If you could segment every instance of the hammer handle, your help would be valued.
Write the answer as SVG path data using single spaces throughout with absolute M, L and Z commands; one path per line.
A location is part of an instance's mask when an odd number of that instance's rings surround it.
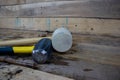
M 16 47 L 0 47 L 0 55 L 8 55 L 21 54 L 31 54 L 33 50 L 34 46 L 20 46 Z
M 25 45 L 35 44 L 36 43 L 43 38 L 52 38 L 50 37 L 42 37 L 40 38 L 29 38 L 16 40 L 2 41 L 0 41 L 0 46 L 12 46 Z

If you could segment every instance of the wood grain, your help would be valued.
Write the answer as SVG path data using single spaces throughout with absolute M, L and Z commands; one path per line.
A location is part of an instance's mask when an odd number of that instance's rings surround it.
M 89 34 L 93 34 L 108 35 L 120 36 L 120 20 L 108 19 L 99 19 L 83 18 L 0 18 L 0 26 L 1 24 L 0 28 L 5 28 L 16 29 L 31 30 L 47 31 L 53 31 L 58 28 L 60 27 L 64 27 L 68 28 L 71 32 L 76 33 Z
M 10 5 L 14 5 L 27 4 L 34 3 L 43 2 L 47 2 L 60 1 L 66 1 L 64 0 L 0 0 L 0 4 L 1 6 L 5 6 L 6 4 L 6 6 Z M 78 0 L 65 0 L 68 1 L 80 1 Z M 87 1 L 88 1 L 89 0 L 87 0 Z
M 81 60 L 79 59 L 83 60 L 90 61 L 98 63 L 105 64 L 113 65 L 120 66 L 120 62 L 119 64 L 120 58 L 120 48 L 118 47 L 108 46 L 104 45 L 100 45 L 87 43 L 76 43 L 78 44 L 74 49 L 70 49 L 74 51 L 72 53 L 74 54 L 63 54 L 65 55 L 61 54 L 63 55 L 58 54 L 56 55 L 63 57 L 63 58 L 72 59 L 76 59 Z
M 22 80 L 20 79 L 25 80 L 75 80 L 73 79 L 72 79 L 65 77 L 52 74 L 41 71 L 28 68 L 19 66 L 11 65 L 11 67 L 10 65 L 8 69 L 12 70 L 11 71 L 11 72 L 17 70 L 22 70 L 22 72 L 18 73 L 18 74 L 11 78 L 11 80 Z
M 72 34 L 73 38 L 73 44 L 72 48 L 68 51 L 62 54 L 61 54 L 57 52 L 53 52 L 53 55 L 55 55 L 55 57 L 60 56 L 63 58 L 70 60 L 87 60 L 88 62 L 92 61 L 92 62 L 104 64 L 115 65 L 120 66 L 120 62 L 119 64 L 120 58 L 120 37 L 110 36 L 93 35 L 85 35 L 81 34 L 77 35 L 78 34 Z M 38 36 L 41 33 L 34 31 L 27 31 L 21 30 L 17 29 L 19 30 L 5 29 L 0 29 L 0 39 L 5 38 L 5 37 L 9 39 L 10 41 L 10 37 L 8 36 L 18 36 L 11 39 L 21 39 L 19 38 L 17 37 L 24 36 L 23 38 L 34 37 Z M 59 61 L 58 64 L 60 64 Z M 60 59 L 59 57 L 58 60 Z M 4 40 L 5 42 L 5 39 Z
M 87 17 L 104 18 L 118 18 L 116 19 L 120 18 L 120 9 L 119 11 L 120 5 L 119 6 L 120 1 L 118 0 L 113 0 L 115 1 L 111 0 L 75 0 L 77 1 L 70 0 L 62 1 L 58 0 L 60 1 L 52 1 L 44 2 L 32 3 L 32 2 L 29 4 L 24 4 L 8 6 L 1 6 L 0 11 L 0 17 Z

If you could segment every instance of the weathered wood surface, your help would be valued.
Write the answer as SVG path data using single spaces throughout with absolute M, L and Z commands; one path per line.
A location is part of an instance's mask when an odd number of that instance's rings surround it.
M 104 36 L 98 35 L 90 35 L 76 34 L 72 34 L 73 36 L 73 45 L 71 49 L 67 52 L 65 53 L 61 53 L 53 52 L 53 56 L 52 60 L 54 60 L 48 64 L 42 64 L 38 65 L 40 69 L 41 70 L 43 71 L 52 73 L 62 75 L 73 78 L 76 80 L 119 80 L 120 78 L 120 62 L 119 64 L 120 58 L 119 50 L 120 44 L 120 37 L 111 36 L 105 35 Z M 32 37 L 36 37 L 40 35 L 41 32 L 39 31 L 26 30 L 4 29 L 0 29 L 0 40 L 17 39 Z M 29 62 L 27 61 L 32 60 L 32 58 L 31 56 L 25 57 L 20 57 L 16 56 L 15 59 L 19 60 L 24 59 L 22 60 Z M 2 68 L 0 66 L 0 69 L 4 69 Z M 17 75 L 19 78 L 19 73 Z M 11 66 L 9 65 L 8 65 L 9 67 Z M 4 75 L 3 73 L 2 75 Z M 0 77 L 2 77 L 1 75 Z
M 69 78 L 68 78 L 60 76 L 59 76 L 52 74 L 44 72 L 31 69 L 23 67 L 23 72 L 22 72 L 18 75 L 14 76 L 16 77 L 11 80 L 22 80 L 20 79 L 25 80 L 74 80 Z
M 111 36 L 112 37 L 107 37 L 96 35 L 98 36 L 82 35 L 74 35 L 73 38 L 73 45 L 70 51 L 66 52 L 66 54 L 61 54 L 63 55 L 57 54 L 56 55 L 69 59 L 72 59 L 83 60 L 95 62 L 103 64 L 107 64 L 112 65 L 120 66 L 120 61 L 119 63 L 120 59 L 120 38 L 116 38 Z
M 113 65 L 115 65 L 120 66 L 120 62 L 119 64 L 120 58 L 120 37 L 109 36 L 105 35 L 107 36 L 93 35 L 82 35 L 72 34 L 73 36 L 73 45 L 71 49 L 67 52 L 64 54 L 60 54 L 53 52 L 54 55 L 60 56 L 64 58 L 70 59 L 85 60 L 92 61 L 98 63 Z M 6 37 L 11 38 L 9 37 L 10 35 L 12 39 L 15 39 L 21 37 L 25 38 L 26 37 L 34 37 L 39 36 L 39 32 L 31 31 L 26 31 L 12 30 L 8 29 L 6 33 L 6 29 L 0 29 L 0 36 L 1 40 L 5 40 Z
M 34 3 L 43 2 L 47 2 L 60 1 L 66 1 L 64 0 L 0 0 L 0 4 L 1 6 L 5 6 L 6 4 L 6 6 L 10 5 L 14 5 L 27 4 Z M 68 1 L 80 1 L 78 0 L 65 0 Z M 88 1 L 89 0 L 87 0 L 87 1 Z
M 46 31 L 53 31 L 58 28 L 60 27 L 64 27 L 68 28 L 71 32 L 76 33 L 91 34 L 109 35 L 120 36 L 120 20 L 108 19 L 99 19 L 83 18 L 0 18 L 0 28 L 5 28 L 16 29 L 31 30 Z
M 19 66 L 12 65 L 8 66 L 4 67 L 4 68 L 2 71 L 0 68 L 1 73 L 0 71 L 0 80 L 2 75 L 2 80 L 5 79 L 3 80 L 7 80 L 7 78 L 11 80 L 75 80 L 73 79 L 72 79 L 65 77 L 52 74 L 41 71 L 28 68 Z M 5 76 L 6 74 L 6 78 Z M 9 77 L 10 76 L 12 77 Z
M 33 1 L 31 0 L 29 1 L 30 0 L 13 0 L 13 3 L 18 4 L 17 3 L 19 4 L 20 5 L 3 6 L 0 7 L 0 17 L 88 17 L 111 18 L 120 18 L 120 9 L 119 11 L 120 5 L 119 6 L 120 2 L 119 0 L 74 0 L 76 1 L 72 0 L 67 0 L 63 1 L 63 0 L 62 1 L 58 0 L 57 1 L 55 0 L 51 0 L 53 1 L 45 0 L 49 2 L 41 2 L 41 0 L 37 0 Z M 18 3 L 26 3 L 26 2 L 27 1 L 27 3 L 29 3 L 31 4 L 20 4 Z M 1 4 L 3 3 L 4 5 L 4 1 L 2 2 L 1 0 Z M 12 2 L 8 1 L 8 3 L 12 3 Z M 35 2 L 37 3 L 32 3 Z
M 61 55 L 59 56 L 66 58 L 70 59 L 68 58 L 78 59 L 79 60 L 80 59 L 90 61 L 99 63 L 103 64 L 107 64 L 120 66 L 120 61 L 119 63 L 120 59 L 120 47 L 115 47 L 100 45 L 85 43 L 79 43 L 76 47 L 76 49 L 74 47 L 73 52 L 76 50 L 76 52 L 73 54 L 72 54 L 67 55 L 69 54 Z

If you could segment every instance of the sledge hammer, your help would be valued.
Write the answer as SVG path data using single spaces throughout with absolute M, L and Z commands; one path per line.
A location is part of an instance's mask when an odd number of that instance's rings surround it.
M 49 60 L 53 49 L 52 47 L 52 43 L 51 39 L 47 38 L 43 38 L 37 42 L 34 46 L 12 46 L 14 47 L 8 46 L 4 47 L 0 47 L 0 54 L 3 55 L 9 55 L 22 54 L 20 55 L 25 54 L 32 54 L 33 60 L 37 62 L 38 63 L 44 63 Z

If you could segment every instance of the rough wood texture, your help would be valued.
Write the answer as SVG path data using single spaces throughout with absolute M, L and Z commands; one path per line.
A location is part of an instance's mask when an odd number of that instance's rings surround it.
M 120 36 L 120 20 L 108 19 L 99 19 L 83 18 L 0 18 L 0 28 L 7 28 L 16 29 L 31 30 L 46 31 L 53 31 L 58 28 L 60 27 L 64 27 L 68 28 L 71 32 L 76 33 L 89 34 L 93 34 L 108 35 Z
M 27 67 L 29 68 L 36 69 L 38 68 L 35 62 L 33 61 L 29 62 L 31 63 L 27 62 L 21 61 L 18 60 L 18 61 L 15 59 L 7 57 L 0 57 L 0 62 L 3 62 L 16 65 Z
M 14 5 L 27 4 L 34 3 L 43 2 L 47 2 L 60 1 L 66 1 L 64 0 L 0 0 L 0 4 L 1 6 L 5 6 L 6 4 L 6 6 L 10 5 Z M 76 0 L 66 0 L 69 1 L 78 1 Z
M 120 37 L 111 36 L 107 36 L 106 34 L 106 36 L 94 35 L 82 35 L 72 34 L 73 36 L 73 45 L 71 49 L 67 52 L 63 54 L 57 54 L 55 52 L 52 54 L 56 54 L 58 56 L 60 56 L 64 58 L 71 59 L 76 59 L 81 60 L 81 59 L 95 62 L 105 64 L 116 65 L 120 66 L 120 62 L 119 64 L 120 58 Z M 7 33 L 6 31 L 5 33 L 6 29 L 0 29 L 0 35 L 1 39 L 7 37 L 11 36 L 15 36 L 16 35 L 18 37 L 22 36 L 26 37 L 30 36 L 34 37 L 35 36 L 40 34 L 37 32 L 32 31 L 26 32 L 28 31 L 10 30 L 8 28 Z M 30 34 L 33 33 L 32 35 L 27 35 Z M 22 33 L 26 33 L 25 35 Z
M 5 16 L 12 17 L 92 17 L 109 18 L 120 18 L 120 9 L 119 11 L 120 5 L 119 6 L 120 1 L 118 0 L 74 0 L 76 1 L 72 0 L 67 0 L 63 1 L 57 0 L 59 1 L 54 0 L 47 2 L 41 2 L 38 0 L 34 1 L 39 3 L 31 3 L 33 2 L 30 0 L 30 2 L 29 1 L 27 2 L 32 4 L 29 4 L 14 5 L 10 6 L 1 6 L 0 9 L 0 17 L 7 17 Z M 18 1 L 18 4 L 21 3 L 26 3 L 26 1 L 22 0 L 22 1 L 20 0 L 16 1 L 18 0 L 12 0 L 17 4 Z M 13 2 L 8 1 L 8 3 L 12 3 Z
M 73 36 L 73 42 L 74 42 L 72 47 L 68 52 L 60 54 L 60 53 L 53 52 L 53 54 L 54 54 L 52 59 L 53 61 L 47 64 L 42 64 L 38 65 L 40 70 L 47 72 L 49 72 L 55 74 L 64 75 L 64 76 L 73 78 L 76 80 L 120 80 L 120 62 L 119 64 L 120 58 L 119 50 L 120 44 L 120 37 L 111 36 L 105 35 L 104 36 L 98 35 L 90 35 L 76 34 L 72 34 Z M 17 39 L 22 38 L 35 37 L 39 36 L 41 32 L 37 31 L 22 30 L 4 29 L 0 29 L 0 40 Z M 21 60 L 21 59 L 27 62 L 29 62 L 29 60 L 33 60 L 31 56 L 24 57 L 20 57 L 16 56 L 15 59 L 17 60 Z M 0 78 L 4 76 L 1 76 L 6 74 L 2 74 L 0 70 Z M 0 67 L 1 70 L 6 69 L 3 67 L 2 69 L 2 64 Z M 19 72 L 15 75 L 19 76 Z M 11 66 L 9 65 L 8 65 L 9 67 Z M 6 80 L 5 79 L 1 79 L 4 80 Z M 4 77 L 6 78 L 6 76 Z M 59 57 L 60 56 L 62 57 Z
M 74 35 L 73 38 L 73 47 L 69 50 L 71 51 L 66 52 L 66 54 L 62 55 L 64 54 L 59 55 L 61 54 L 55 54 L 57 55 L 68 59 L 72 59 L 83 60 L 95 62 L 103 64 L 115 65 L 120 66 L 120 61 L 119 63 L 120 59 L 120 38 L 110 37 L 94 36 L 86 35 L 88 36 L 82 35 L 84 36 L 78 35 Z
M 12 65 L 11 65 L 8 67 L 4 68 L 4 70 L 1 70 L 1 74 L 3 72 L 5 74 L 2 75 L 6 74 L 6 76 L 6 78 L 9 74 L 10 77 L 11 74 L 11 77 L 9 78 L 8 79 L 13 80 L 75 80 L 73 79 L 72 79 L 65 77 L 52 74 L 41 71 L 36 70 L 24 67 Z M 4 79 L 4 80 L 8 80 L 6 79 Z M 8 74 L 7 76 L 7 74 L 7 72 Z
M 77 45 L 76 48 L 73 49 L 76 50 L 76 53 L 73 54 L 59 55 L 65 58 L 69 58 L 68 59 L 70 58 L 79 59 L 91 61 L 96 62 L 103 64 L 107 64 L 120 66 L 120 61 L 119 63 L 120 59 L 120 47 L 115 47 L 100 45 L 85 43 L 81 43 Z

